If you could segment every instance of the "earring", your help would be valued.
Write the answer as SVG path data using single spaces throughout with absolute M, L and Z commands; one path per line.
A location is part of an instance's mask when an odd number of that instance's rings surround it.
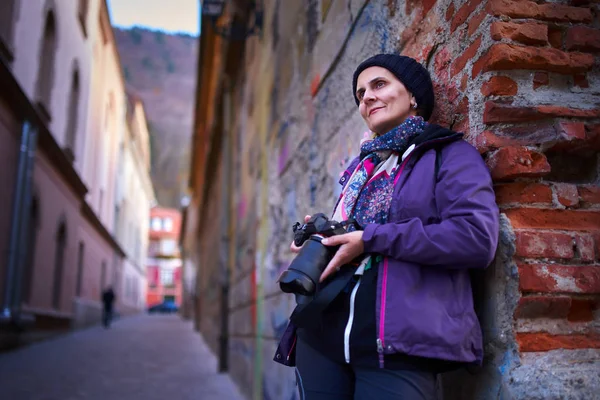
M 417 109 L 418 107 L 417 103 L 415 102 L 412 106 L 413 109 Z

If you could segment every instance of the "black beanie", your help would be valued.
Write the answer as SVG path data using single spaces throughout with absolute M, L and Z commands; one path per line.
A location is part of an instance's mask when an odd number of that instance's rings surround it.
M 425 120 L 429 119 L 432 113 L 435 101 L 434 96 L 433 85 L 428 71 L 418 62 L 412 58 L 405 56 L 393 54 L 378 54 L 362 62 L 355 71 L 353 77 L 353 93 L 357 105 L 360 103 L 356 96 L 357 79 L 361 72 L 370 67 L 377 66 L 385 68 L 395 75 L 414 96 Z

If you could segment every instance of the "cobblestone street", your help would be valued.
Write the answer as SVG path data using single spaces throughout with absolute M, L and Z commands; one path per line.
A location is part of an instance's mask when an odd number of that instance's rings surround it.
M 199 334 L 194 331 L 191 322 L 182 321 L 179 316 L 142 315 L 117 320 L 109 330 L 95 327 L 43 342 L 8 353 L 0 354 L 0 400 L 127 400 L 131 399 L 150 400 L 157 399 L 192 400 L 236 400 L 243 398 L 227 374 L 217 374 L 217 362 Z

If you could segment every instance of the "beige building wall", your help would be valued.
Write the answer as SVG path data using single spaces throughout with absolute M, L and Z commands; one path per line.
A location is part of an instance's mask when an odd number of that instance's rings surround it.
M 88 121 L 88 131 L 89 139 L 85 148 L 86 160 L 83 178 L 90 189 L 87 200 L 109 231 L 114 233 L 115 225 L 115 179 L 118 160 L 119 143 L 124 131 L 125 117 L 125 109 L 124 80 L 122 75 L 121 66 L 107 12 L 106 7 L 103 3 L 99 9 L 99 13 L 94 19 L 95 25 L 91 35 L 93 46 L 92 78 L 89 105 L 90 117 Z
M 118 231 L 118 237 L 121 245 L 128 254 L 128 261 L 124 264 L 123 279 L 123 285 L 120 292 L 124 307 L 138 309 L 145 306 L 147 280 L 145 270 L 148 242 L 149 214 L 150 208 L 154 201 L 154 194 L 149 175 L 149 135 L 142 103 L 133 96 L 130 96 L 125 128 L 125 133 L 121 146 L 121 155 L 120 170 L 117 174 L 119 206 L 120 213 Z
M 88 13 L 81 23 L 79 11 L 79 1 L 49 0 L 21 0 L 16 2 L 14 13 L 15 23 L 13 33 L 13 72 L 28 97 L 35 102 L 40 97 L 37 88 L 43 35 L 49 11 L 53 13 L 55 19 L 56 37 L 56 49 L 52 71 L 52 87 L 50 93 L 50 105 L 46 107 L 50 117 L 48 127 L 61 147 L 65 148 L 70 109 L 70 97 L 74 75 L 77 70 L 80 82 L 74 152 L 76 169 L 81 173 L 84 160 L 87 127 L 85 123 L 88 111 L 89 86 L 84 84 L 89 81 L 92 72 L 91 67 L 92 50 L 91 41 L 88 35 L 89 28 L 97 18 L 97 13 L 101 0 L 88 0 Z

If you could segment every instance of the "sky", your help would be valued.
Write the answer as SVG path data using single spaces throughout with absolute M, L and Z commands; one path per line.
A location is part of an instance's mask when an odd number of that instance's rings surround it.
M 108 0 L 109 8 L 113 25 L 121 27 L 125 27 L 140 26 L 171 33 L 176 32 L 183 32 L 197 37 L 199 33 L 199 6 L 200 0 Z

